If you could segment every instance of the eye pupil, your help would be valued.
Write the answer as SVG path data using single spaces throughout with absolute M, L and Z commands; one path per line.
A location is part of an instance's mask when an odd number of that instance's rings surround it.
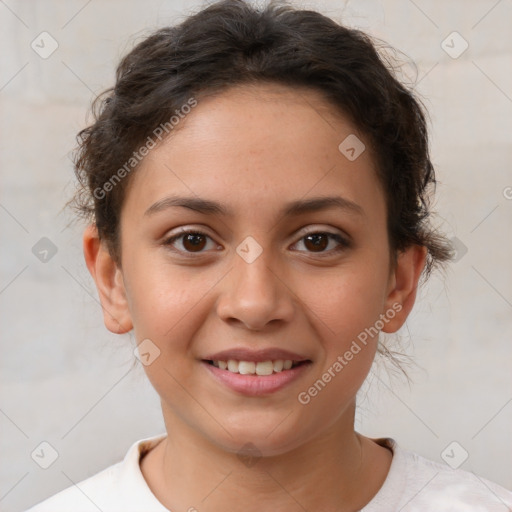
M 306 241 L 307 241 L 305 245 L 307 246 L 307 242 L 312 242 L 313 244 L 313 249 L 319 249 L 322 251 L 327 247 L 328 243 L 328 237 L 323 234 L 319 233 L 315 233 L 317 234 L 311 234 L 306 236 Z
M 196 234 L 190 233 L 184 236 L 183 243 L 184 247 L 188 250 L 191 248 L 193 249 L 197 249 L 201 250 L 204 247 L 205 243 L 205 237 L 200 234 Z M 187 247 L 187 243 L 191 243 L 192 245 L 191 247 Z

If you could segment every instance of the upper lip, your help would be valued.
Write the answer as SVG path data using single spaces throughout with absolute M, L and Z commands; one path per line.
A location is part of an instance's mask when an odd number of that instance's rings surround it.
M 309 359 L 299 354 L 276 348 L 270 348 L 258 350 L 243 348 L 233 348 L 214 353 L 203 358 L 204 360 L 221 361 L 231 360 L 260 362 L 274 360 L 308 361 Z

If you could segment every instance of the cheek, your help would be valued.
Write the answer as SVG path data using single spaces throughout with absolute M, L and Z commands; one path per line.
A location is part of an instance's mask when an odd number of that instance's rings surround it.
M 384 270 L 378 270 L 376 266 L 358 264 L 348 268 L 340 269 L 328 276 L 306 281 L 302 295 L 308 308 L 314 312 L 312 319 L 317 318 L 316 323 L 323 326 L 324 337 L 329 343 L 328 351 L 336 349 L 341 350 L 366 329 L 374 326 L 383 310 L 385 299 L 386 276 Z
M 335 423 L 353 402 L 358 391 L 370 371 L 377 350 L 378 333 L 374 326 L 381 313 L 383 301 L 376 291 L 380 284 L 375 276 L 370 271 L 362 274 L 358 273 L 350 274 L 331 280 L 327 290 L 316 289 L 316 292 L 308 294 L 308 307 L 313 313 L 310 317 L 319 339 L 323 345 L 321 360 L 315 372 L 296 397 L 299 408 L 304 408 L 304 428 L 314 431 L 321 425 L 326 428 Z
M 378 322 L 385 303 L 385 287 L 388 280 L 384 265 L 367 264 L 361 259 L 357 264 L 340 270 L 329 277 L 315 280 L 317 286 L 305 286 L 302 291 L 310 321 L 315 327 L 317 336 L 323 345 L 322 361 L 314 378 L 319 379 L 328 384 L 329 392 L 323 393 L 325 399 L 340 403 L 355 393 L 364 380 L 372 364 L 377 347 L 379 326 Z
M 149 339 L 156 344 L 162 353 L 172 352 L 174 360 L 186 352 L 188 340 L 193 336 L 194 324 L 199 323 L 198 314 L 201 310 L 201 299 L 214 283 L 211 276 L 171 264 L 159 250 L 148 252 L 134 250 L 126 253 L 126 258 L 123 262 L 130 314 L 134 325 L 134 333 L 138 343 L 145 339 Z
M 131 273 L 130 288 L 130 307 L 134 328 L 135 337 L 138 343 L 150 339 L 150 352 L 156 355 L 152 361 L 143 366 L 147 376 L 160 396 L 171 403 L 186 403 L 189 398 L 179 383 L 185 383 L 196 362 L 192 353 L 193 342 L 202 323 L 206 321 L 208 298 L 207 292 L 214 286 L 215 280 L 206 276 L 191 278 L 191 272 L 182 270 L 178 267 L 173 269 L 170 265 L 155 261 L 150 265 L 143 265 L 142 270 Z

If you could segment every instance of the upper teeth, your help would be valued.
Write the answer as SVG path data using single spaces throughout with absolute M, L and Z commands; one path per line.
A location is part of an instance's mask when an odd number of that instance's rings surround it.
M 281 372 L 283 369 L 288 370 L 293 367 L 294 362 L 291 360 L 278 360 L 272 361 L 270 360 L 261 362 L 230 360 L 226 361 L 212 361 L 214 366 L 221 368 L 219 369 L 227 370 L 234 373 L 245 374 L 270 375 L 274 372 Z

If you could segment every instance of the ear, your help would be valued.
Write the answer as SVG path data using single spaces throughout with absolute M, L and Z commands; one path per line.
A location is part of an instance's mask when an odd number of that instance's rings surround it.
M 122 334 L 131 330 L 133 326 L 128 306 L 123 278 L 121 270 L 114 261 L 104 243 L 100 241 L 96 226 L 91 225 L 86 228 L 83 237 L 83 248 L 85 260 L 88 268 L 96 284 L 103 312 L 105 326 L 113 333 Z
M 413 245 L 398 254 L 396 265 L 390 275 L 388 294 L 386 300 L 386 311 L 393 311 L 397 313 L 385 323 L 382 331 L 389 333 L 396 332 L 405 322 L 415 302 L 418 282 L 426 262 L 427 250 L 425 246 Z

